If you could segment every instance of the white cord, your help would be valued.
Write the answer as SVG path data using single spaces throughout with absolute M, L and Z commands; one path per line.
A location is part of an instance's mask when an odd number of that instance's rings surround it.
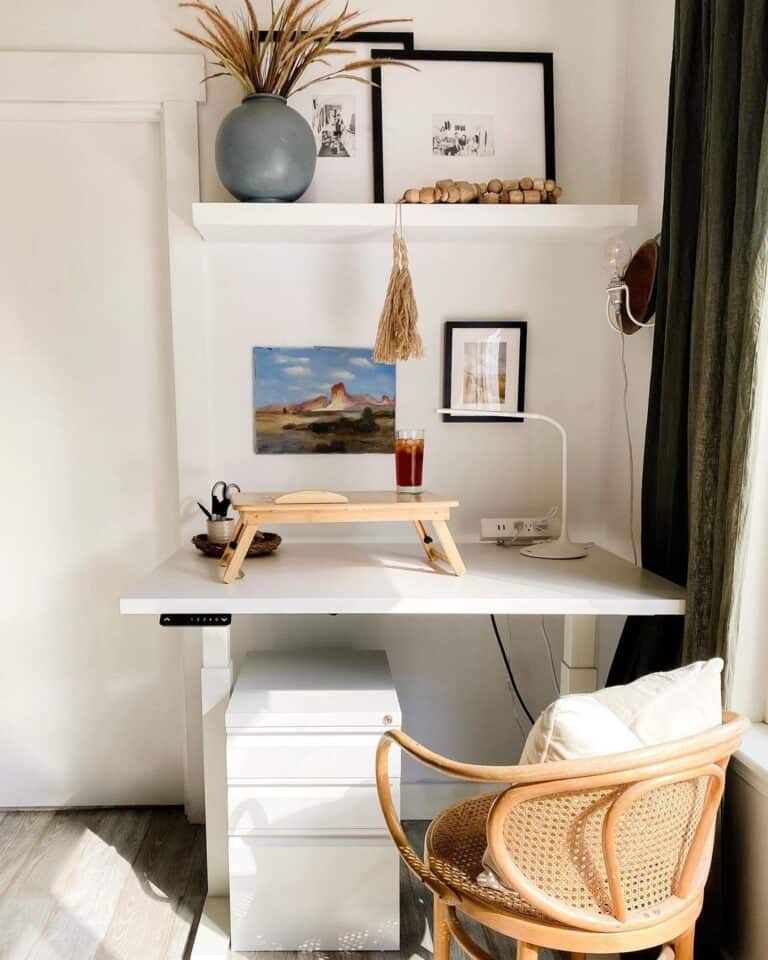
M 560 685 L 555 664 L 551 642 L 544 623 L 544 619 L 543 615 L 540 619 L 540 625 L 544 637 L 549 659 L 552 675 L 553 683 L 558 696 L 560 695 Z
M 620 342 L 621 346 L 620 353 L 624 385 L 623 392 L 623 404 L 625 425 L 628 447 L 629 475 L 629 528 L 634 564 L 638 565 L 638 553 L 634 528 L 635 478 L 634 456 L 628 403 L 629 381 L 625 353 L 625 334 L 620 330 Z
M 652 329 L 655 325 L 655 320 L 643 322 L 636 320 L 631 311 L 629 297 L 629 287 L 624 283 L 620 282 L 622 278 L 614 278 L 608 288 L 606 294 L 606 316 L 609 327 L 616 333 L 624 334 L 621 310 L 622 306 L 625 315 L 636 327 Z M 618 302 L 614 302 L 612 294 L 619 292 Z M 622 295 L 624 299 L 622 304 Z

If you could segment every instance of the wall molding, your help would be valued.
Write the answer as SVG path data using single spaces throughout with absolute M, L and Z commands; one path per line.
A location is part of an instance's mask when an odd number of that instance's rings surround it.
M 768 799 L 768 724 L 762 723 L 754 723 L 744 735 L 741 748 L 733 755 L 730 767 L 730 772 L 741 779 Z
M 163 103 L 171 101 L 204 102 L 206 97 L 204 80 L 205 74 L 204 56 L 197 54 L 104 53 L 1 51 L 0 56 L 0 99 L 21 102 L 145 102 Z
M 160 123 L 163 113 L 163 106 L 159 103 L 139 103 L 54 102 L 44 101 L 29 102 L 5 101 L 0 103 L 0 122 L 53 122 L 96 123 L 111 122 Z

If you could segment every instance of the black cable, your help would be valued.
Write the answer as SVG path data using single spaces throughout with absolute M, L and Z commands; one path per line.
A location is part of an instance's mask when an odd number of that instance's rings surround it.
M 504 647 L 496 621 L 495 615 L 491 614 L 490 617 L 494 632 L 504 663 L 508 677 L 514 692 L 522 708 L 530 722 L 533 725 L 535 721 L 524 701 L 516 682 L 506 651 Z

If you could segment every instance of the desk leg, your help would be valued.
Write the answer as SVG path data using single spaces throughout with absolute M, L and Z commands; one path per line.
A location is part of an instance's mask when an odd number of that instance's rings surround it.
M 193 960 L 225 960 L 228 954 L 229 940 L 229 914 L 228 833 L 225 712 L 229 701 L 233 678 L 229 626 L 202 629 L 203 651 L 203 664 L 201 674 L 201 689 L 207 873 L 207 896 L 191 956 Z
M 595 615 L 565 615 L 564 620 L 564 634 L 563 657 L 560 674 L 561 694 L 592 692 L 597 689 L 596 649 L 596 635 L 597 621 Z

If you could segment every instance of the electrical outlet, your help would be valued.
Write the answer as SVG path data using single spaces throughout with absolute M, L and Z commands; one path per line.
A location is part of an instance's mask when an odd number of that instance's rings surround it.
M 535 519 L 526 518 L 518 520 L 512 522 L 520 535 L 525 536 L 534 536 L 545 531 L 548 525 L 546 519 Z
M 510 519 L 499 518 L 497 519 L 481 519 L 481 539 L 486 540 L 508 539 L 514 536 L 512 524 L 514 522 Z
M 504 518 L 485 518 L 481 520 L 481 540 L 487 541 L 522 540 L 552 536 L 551 524 L 555 514 L 551 513 L 545 516 L 539 517 L 516 518 L 512 517 Z

